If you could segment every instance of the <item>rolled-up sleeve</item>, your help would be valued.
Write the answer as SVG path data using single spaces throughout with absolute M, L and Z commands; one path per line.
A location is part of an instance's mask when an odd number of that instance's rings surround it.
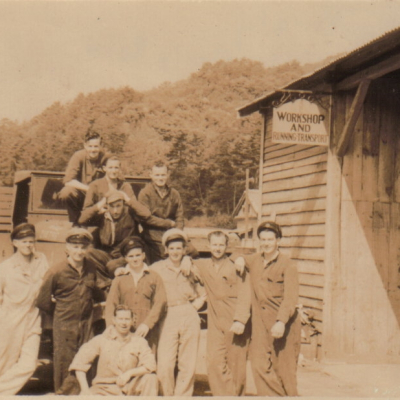
M 144 367 L 151 373 L 156 371 L 156 362 L 155 357 L 146 340 L 140 337 L 141 341 L 139 348 L 140 348 L 139 352 L 138 357 L 139 358 L 138 367 Z
M 69 371 L 75 371 L 73 370 L 87 372 L 90 368 L 94 360 L 99 356 L 102 345 L 102 337 L 101 335 L 94 338 L 81 346 L 78 352 L 75 356 L 70 366 L 69 367 Z

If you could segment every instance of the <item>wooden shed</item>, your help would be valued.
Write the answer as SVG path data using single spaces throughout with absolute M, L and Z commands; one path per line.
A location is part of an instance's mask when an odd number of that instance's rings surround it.
M 238 110 L 240 117 L 259 111 L 265 119 L 260 164 L 262 188 L 262 219 L 275 218 L 283 227 L 282 247 L 297 261 L 300 275 L 300 302 L 315 312 L 318 329 L 322 332 L 321 355 L 324 359 L 360 362 L 400 362 L 400 287 L 399 271 L 400 253 L 400 27 L 340 58 L 323 68 L 288 85 L 280 90 L 269 93 Z M 327 103 L 330 115 L 330 140 L 328 146 L 310 146 L 299 144 L 271 142 L 273 107 L 278 102 L 290 101 L 289 93 L 301 96 L 314 95 Z

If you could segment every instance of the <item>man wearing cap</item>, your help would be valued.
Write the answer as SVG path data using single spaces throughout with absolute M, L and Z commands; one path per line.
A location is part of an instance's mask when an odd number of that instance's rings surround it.
M 105 313 L 107 327 L 113 324 L 113 317 L 116 307 L 121 304 L 128 306 L 136 315 L 134 328 L 136 336 L 145 337 L 155 352 L 157 343 L 159 330 L 158 322 L 165 316 L 167 303 L 165 290 L 161 277 L 144 263 L 145 257 L 145 249 L 143 241 L 139 237 L 128 239 L 120 249 L 126 263 L 125 274 L 118 276 L 113 280 L 110 291 L 107 297 Z
M 68 375 L 68 368 L 80 346 L 92 337 L 92 322 L 94 301 L 104 301 L 104 295 L 97 285 L 96 268 L 94 264 L 85 258 L 89 246 L 92 242 L 92 236 L 87 230 L 80 228 L 72 228 L 68 233 L 66 239 L 66 247 L 67 259 L 49 269 L 46 275 L 37 300 L 37 307 L 49 314 L 53 314 L 54 373 L 54 385 L 56 394 L 74 394 L 74 382 L 66 379 Z
M 45 274 L 48 269 L 48 264 L 45 255 L 35 251 L 35 227 L 31 224 L 24 223 L 15 227 L 11 234 L 12 243 L 16 251 L 14 255 L 0 264 L 0 319 L 1 323 L 0 336 L 0 395 L 12 395 L 17 393 L 31 377 L 35 370 L 39 351 L 41 328 L 41 321 L 39 311 L 35 306 L 35 301 Z
M 260 242 L 260 253 L 238 258 L 236 262 L 239 268 L 245 264 L 249 271 L 252 289 L 252 341 L 250 347 L 250 356 L 254 378 L 258 396 L 297 396 L 297 362 L 300 350 L 301 320 L 296 308 L 299 290 L 298 273 L 295 263 L 288 257 L 279 251 L 279 245 L 282 235 L 280 226 L 274 222 L 268 221 L 260 224 L 257 231 Z
M 74 371 L 79 382 L 81 395 L 101 395 L 158 396 L 158 381 L 155 373 L 156 367 L 155 357 L 145 339 L 130 332 L 134 318 L 132 310 L 125 305 L 118 305 L 113 312 L 112 323 L 104 333 L 95 337 L 81 347 L 70 366 L 70 371 Z M 90 389 L 88 383 L 86 373 L 98 357 L 98 363 L 97 374 Z
M 205 289 L 197 282 L 192 272 L 185 276 L 181 270 L 181 263 L 186 251 L 187 237 L 185 233 L 179 229 L 173 228 L 164 233 L 162 240 L 168 258 L 152 265 L 150 269 L 158 273 L 163 281 L 167 296 L 167 314 L 161 325 L 161 332 L 157 351 L 158 365 L 157 373 L 164 396 L 189 396 L 193 395 L 195 369 L 200 333 L 200 321 L 197 310 L 205 303 Z M 175 370 L 176 365 L 179 370 L 175 379 Z
M 63 181 L 65 186 L 58 194 L 59 199 L 65 202 L 68 212 L 70 222 L 76 224 L 83 206 L 86 193 L 88 190 L 88 185 L 93 181 L 103 176 L 102 165 L 102 161 L 105 155 L 101 148 L 101 136 L 96 132 L 91 129 L 89 129 L 85 136 L 84 145 L 84 149 L 75 152 L 68 163 Z
M 105 206 L 106 202 L 105 195 L 111 191 L 121 191 L 126 193 L 127 197 L 126 198 L 128 202 L 132 197 L 135 201 L 136 198 L 131 185 L 127 182 L 121 179 L 121 162 L 118 156 L 113 155 L 109 157 L 104 158 L 102 167 L 105 173 L 105 176 L 92 182 L 89 186 L 86 195 L 83 208 L 84 210 L 96 204 Z M 102 203 L 98 203 L 102 201 Z
M 113 278 L 113 272 L 117 267 L 125 264 L 123 259 L 114 266 L 114 262 L 108 270 L 107 265 L 111 260 L 121 258 L 120 248 L 124 239 L 131 236 L 139 235 L 138 222 L 147 218 L 152 218 L 150 211 L 134 197 L 129 198 L 125 192 L 119 191 L 110 191 L 100 201 L 82 212 L 79 223 L 86 226 L 97 226 L 98 230 L 94 233 L 97 240 L 96 248 L 89 249 L 88 258 L 95 262 L 98 267 L 99 274 L 109 280 Z
M 234 264 L 226 255 L 229 238 L 223 231 L 217 230 L 209 233 L 208 238 L 211 255 L 211 259 L 200 259 L 195 261 L 192 270 L 196 276 L 204 285 L 206 291 L 208 308 L 207 351 L 207 364 L 209 385 L 213 396 L 240 396 L 245 394 L 246 382 L 246 371 L 247 353 L 250 336 L 250 327 L 251 289 L 248 275 L 245 270 L 241 277 L 237 272 Z

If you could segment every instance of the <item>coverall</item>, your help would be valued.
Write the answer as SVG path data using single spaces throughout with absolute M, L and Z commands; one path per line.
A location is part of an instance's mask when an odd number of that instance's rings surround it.
M 187 278 L 181 272 L 174 269 L 171 261 L 167 259 L 153 264 L 150 268 L 161 276 L 166 291 L 168 308 L 166 317 L 161 324 L 161 333 L 157 352 L 158 366 L 157 373 L 164 396 L 189 396 L 193 395 L 195 370 L 200 334 L 200 320 L 197 311 L 190 302 L 204 294 L 204 289 L 196 282 L 192 272 Z M 175 380 L 174 374 L 176 363 L 179 369 Z
M 119 339 L 113 325 L 108 327 L 104 333 L 95 337 L 81 347 L 79 351 L 76 355 L 70 367 L 70 371 L 80 371 L 87 372 L 98 356 L 98 362 L 97 373 L 89 390 L 95 395 L 128 395 L 157 396 L 158 392 L 158 382 L 155 374 L 156 366 L 155 358 L 145 339 L 130 334 L 123 340 Z M 134 377 L 123 387 L 119 387 L 116 383 L 118 376 L 131 369 L 144 366 L 150 373 L 140 376 Z
M 285 255 L 278 253 L 276 257 L 266 264 L 261 253 L 246 256 L 246 265 L 249 269 L 252 289 L 252 339 L 250 347 L 250 357 L 258 396 L 297 396 L 297 363 L 300 350 L 301 328 L 300 317 L 296 309 L 299 289 L 298 274 L 294 261 Z M 285 323 L 285 332 L 282 338 L 274 339 L 269 332 L 277 320 Z
M 250 336 L 250 325 L 249 321 L 251 304 L 251 291 L 249 277 L 245 272 L 242 278 L 237 274 L 235 266 L 226 256 L 217 270 L 212 259 L 200 259 L 195 261 L 194 273 L 198 275 L 204 285 L 207 294 L 208 316 L 207 345 L 207 360 L 208 378 L 212 394 L 216 396 L 236 396 L 245 394 L 246 372 L 247 353 Z M 243 334 L 237 335 L 229 331 L 234 321 L 240 322 L 246 326 Z
M 53 322 L 54 368 L 54 384 L 56 394 L 65 394 L 66 389 L 61 387 L 68 374 L 69 365 L 82 344 L 87 342 L 93 336 L 92 329 L 93 306 L 95 300 L 104 301 L 104 293 L 97 287 L 96 268 L 90 261 L 85 259 L 81 274 L 66 260 L 49 269 L 46 275 L 37 300 L 37 306 L 42 310 L 50 314 L 54 313 Z
M 40 342 L 41 326 L 41 321 L 38 308 L 35 307 L 35 302 L 45 274 L 48 269 L 48 264 L 45 255 L 37 252 L 28 266 L 19 253 L 16 253 L 0 265 L 0 319 L 1 323 L 0 338 L 0 395 L 12 395 L 17 393 L 31 377 L 36 368 Z
M 133 277 L 130 273 L 116 277 L 112 283 L 110 291 L 107 297 L 105 313 L 107 326 L 111 326 L 113 318 L 115 307 L 121 304 L 128 306 L 135 315 L 135 329 L 142 323 L 146 324 L 150 330 L 146 337 L 150 346 L 155 352 L 158 339 L 159 331 L 159 322 L 165 316 L 167 307 L 167 301 L 164 286 L 161 277 L 155 272 L 144 266 L 143 275 L 139 280 L 136 287 Z M 125 270 L 129 271 L 128 265 Z

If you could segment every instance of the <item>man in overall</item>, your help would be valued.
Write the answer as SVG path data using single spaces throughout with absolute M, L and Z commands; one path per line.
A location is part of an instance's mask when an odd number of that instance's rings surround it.
M 95 301 L 105 301 L 104 293 L 97 285 L 97 277 L 96 266 L 86 258 L 87 250 L 93 239 L 91 234 L 83 228 L 72 228 L 68 233 L 66 239 L 66 248 L 67 258 L 49 269 L 45 277 L 37 299 L 37 307 L 47 313 L 53 315 L 54 374 L 54 387 L 56 394 L 76 394 L 77 383 L 68 376 L 68 368 L 80 346 L 92 338 L 93 307 Z
M 39 309 L 34 306 L 44 276 L 49 268 L 45 255 L 35 251 L 35 227 L 31 224 L 24 223 L 14 228 L 11 234 L 12 243 L 16 251 L 12 256 L 0 264 L 0 319 L 1 323 L 0 338 L 0 395 L 12 395 L 17 393 L 34 373 L 36 369 L 40 343 L 41 321 Z
M 165 232 L 162 238 L 162 243 L 165 247 L 165 251 L 168 255 L 167 259 L 158 261 L 149 268 L 158 273 L 162 280 L 166 291 L 168 308 L 166 316 L 161 325 L 161 330 L 157 353 L 158 366 L 157 373 L 164 396 L 189 396 L 193 395 L 195 370 L 200 334 L 200 320 L 197 310 L 201 308 L 205 300 L 205 292 L 203 287 L 196 281 L 195 277 L 191 272 L 185 276 L 181 270 L 182 260 L 186 252 L 187 237 L 185 233 L 179 229 L 175 228 Z M 177 365 L 177 374 L 175 377 L 175 369 Z
M 125 305 L 119 305 L 114 309 L 112 323 L 104 333 L 95 337 L 81 347 L 70 366 L 69 370 L 74 371 L 80 386 L 80 395 L 99 395 L 158 396 L 158 381 L 155 373 L 156 367 L 155 357 L 145 339 L 131 333 L 134 313 Z M 90 389 L 87 378 L 87 371 L 98 357 L 97 374 Z
M 75 152 L 71 158 L 66 169 L 65 175 L 63 180 L 64 186 L 58 194 L 59 199 L 66 205 L 69 217 L 69 221 L 76 225 L 78 221 L 84 202 L 86 193 L 91 182 L 103 176 L 104 174 L 101 168 L 105 154 L 101 149 L 101 136 L 96 132 L 90 129 L 85 136 L 84 149 Z
M 208 379 L 212 394 L 216 396 L 240 396 L 245 394 L 247 353 L 250 336 L 250 327 L 251 291 L 249 277 L 245 270 L 241 277 L 237 272 L 235 265 L 227 256 L 226 252 L 229 238 L 223 231 L 217 230 L 208 234 L 211 258 L 195 260 L 192 270 L 196 276 L 204 285 L 207 294 L 208 316 L 207 343 L 207 359 Z
M 282 235 L 280 226 L 273 221 L 266 221 L 259 225 L 257 232 L 260 242 L 260 253 L 238 258 L 236 262 L 239 272 L 245 266 L 249 271 L 252 290 L 252 341 L 250 347 L 250 356 L 254 378 L 258 396 L 297 396 L 297 363 L 300 350 L 301 328 L 301 320 L 296 308 L 298 298 L 299 286 L 297 269 L 295 263 L 288 257 L 279 251 L 279 245 Z

